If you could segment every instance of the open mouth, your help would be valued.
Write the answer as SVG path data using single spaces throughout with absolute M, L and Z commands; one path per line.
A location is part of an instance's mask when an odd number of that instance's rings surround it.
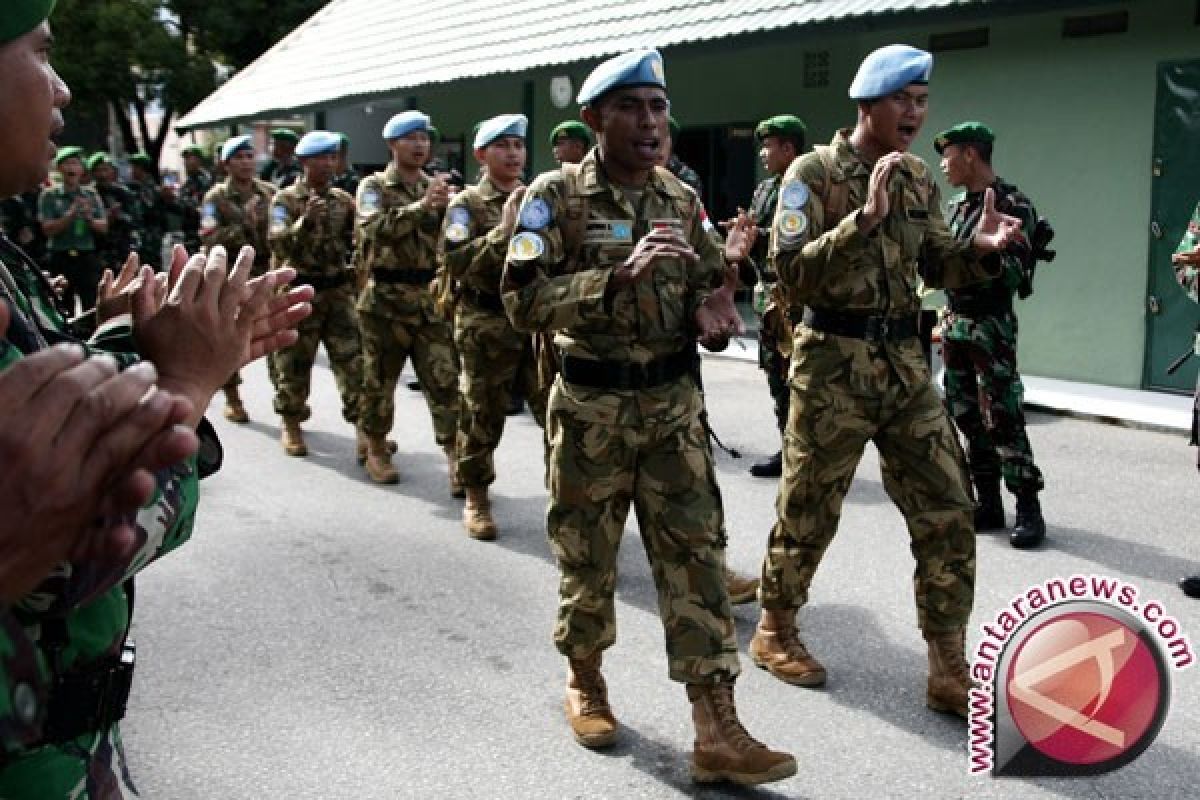
M 916 126 L 910 125 L 901 125 L 897 128 L 901 135 L 910 138 L 915 137 L 917 130 Z
M 650 160 L 655 160 L 660 152 L 661 140 L 656 137 L 651 138 L 639 139 L 634 141 L 634 148 L 637 153 L 644 158 Z

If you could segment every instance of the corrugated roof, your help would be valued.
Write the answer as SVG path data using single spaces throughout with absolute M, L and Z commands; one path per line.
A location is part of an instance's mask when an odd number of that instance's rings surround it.
M 176 123 L 183 130 L 328 105 L 360 96 L 376 96 L 418 86 L 599 58 L 639 47 L 662 47 L 867 15 L 928 11 L 957 6 L 984 5 L 990 0 L 574 0 L 334 0 L 216 91 Z

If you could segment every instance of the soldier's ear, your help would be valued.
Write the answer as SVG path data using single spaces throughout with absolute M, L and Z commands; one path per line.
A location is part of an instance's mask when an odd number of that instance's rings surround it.
M 589 105 L 583 107 L 580 112 L 580 116 L 583 121 L 593 132 L 598 133 L 602 132 L 602 117 L 594 106 Z

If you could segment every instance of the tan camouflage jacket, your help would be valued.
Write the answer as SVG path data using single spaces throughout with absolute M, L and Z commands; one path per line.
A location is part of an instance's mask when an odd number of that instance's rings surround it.
M 607 180 L 596 148 L 580 163 L 579 191 L 586 196 L 586 223 L 581 226 L 582 242 L 565 242 L 564 230 L 570 231 L 569 215 L 583 213 L 579 202 L 570 196 L 562 170 L 541 174 L 527 190 L 505 268 L 504 300 L 507 311 L 517 329 L 555 332 L 555 344 L 566 354 L 587 358 L 643 363 L 677 353 L 691 344 L 694 338 L 693 316 L 696 309 L 722 281 L 725 260 L 703 217 L 701 205 L 694 192 L 664 169 L 655 169 L 640 199 L 632 198 Z M 661 224 L 678 228 L 701 258 L 695 265 L 676 260 L 656 262 L 652 277 L 606 296 L 613 270 L 632 253 L 635 242 Z
M 360 183 L 356 198 L 358 247 L 360 263 L 364 269 L 432 269 L 436 267 L 438 236 L 440 231 L 442 214 L 437 211 L 426 211 L 421 205 L 430 181 L 423 173 L 415 184 L 403 183 L 393 163 L 385 170 L 368 176 Z
M 252 191 L 245 196 L 235 188 L 231 178 L 208 189 L 203 199 L 199 231 L 201 240 L 206 247 L 224 246 L 232 259 L 245 244 L 254 247 L 256 252 L 255 265 L 262 268 L 269 264 L 271 254 L 267 236 L 267 226 L 271 202 L 277 190 L 272 184 L 253 178 Z M 252 202 L 257 202 L 257 215 L 254 224 L 249 223 L 245 208 Z
M 470 186 L 459 192 L 448 205 L 438 245 L 439 266 L 449 270 L 451 276 L 465 288 L 498 296 L 508 239 L 498 228 L 508 193 L 500 191 L 486 176 L 476 185 Z
M 278 266 L 290 265 L 303 275 L 337 276 L 347 267 L 347 246 L 353 234 L 354 224 L 354 200 L 349 194 L 337 188 L 329 187 L 319 195 L 327 201 L 326 211 L 315 224 L 309 223 L 303 213 L 310 197 L 314 194 L 303 177 L 276 194 L 270 210 L 269 241 Z

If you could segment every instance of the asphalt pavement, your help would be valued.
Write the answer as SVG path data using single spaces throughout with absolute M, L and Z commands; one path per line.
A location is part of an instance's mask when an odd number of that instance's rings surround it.
M 1170 711 L 1158 739 L 1139 759 L 1114 773 L 1092 778 L 1001 779 L 968 775 L 965 724 L 924 707 L 925 657 L 911 595 L 912 560 L 902 519 L 881 487 L 877 454 L 869 446 L 844 508 L 842 523 L 800 616 L 804 638 L 830 671 L 825 689 L 790 688 L 754 667 L 744 655 L 759 610 L 752 604 L 735 611 L 744 671 L 737 685 L 740 715 L 753 735 L 798 757 L 798 776 L 758 790 L 693 787 L 687 769 L 692 733 L 684 688 L 669 681 L 650 571 L 631 516 L 620 558 L 617 645 L 607 653 L 604 669 L 621 732 L 620 744 L 602 754 L 575 745 L 561 713 L 564 663 L 551 644 L 558 576 L 545 539 L 542 434 L 528 414 L 510 418 L 497 458 L 494 510 L 501 535 L 495 544 L 468 540 L 421 395 L 401 386 L 397 393 L 398 486 L 375 487 L 355 462 L 353 429 L 341 420 L 333 380 L 323 362 L 316 372 L 306 459 L 283 454 L 263 365 L 242 371 L 250 424 L 235 427 L 220 418 L 220 398 L 209 412 L 226 446 L 225 468 L 204 483 L 193 541 L 141 575 L 135 626 L 140 664 L 123 733 L 134 779 L 145 798 L 371 800 L 378 798 L 855 798 L 859 797 L 1132 798 L 1196 796 L 1200 778 L 1200 669 L 1175 673 Z M 1200 644 L 1200 602 L 1184 599 L 1174 581 L 1200 566 L 1200 493 L 1193 450 L 1184 436 L 1034 414 L 1028 431 L 1048 485 L 1042 497 L 1049 526 L 1049 544 L 1035 552 L 1014 551 L 1000 534 L 979 535 L 976 609 L 969 641 L 1018 592 L 1054 576 L 1104 574 L 1132 583 L 1162 606 Z M 723 441 L 745 453 L 740 460 L 718 452 L 716 460 L 727 511 L 730 564 L 743 573 L 756 573 L 774 516 L 775 482 L 748 476 L 748 464 L 778 447 L 765 382 L 751 363 L 709 358 L 704 371 L 713 425 Z

